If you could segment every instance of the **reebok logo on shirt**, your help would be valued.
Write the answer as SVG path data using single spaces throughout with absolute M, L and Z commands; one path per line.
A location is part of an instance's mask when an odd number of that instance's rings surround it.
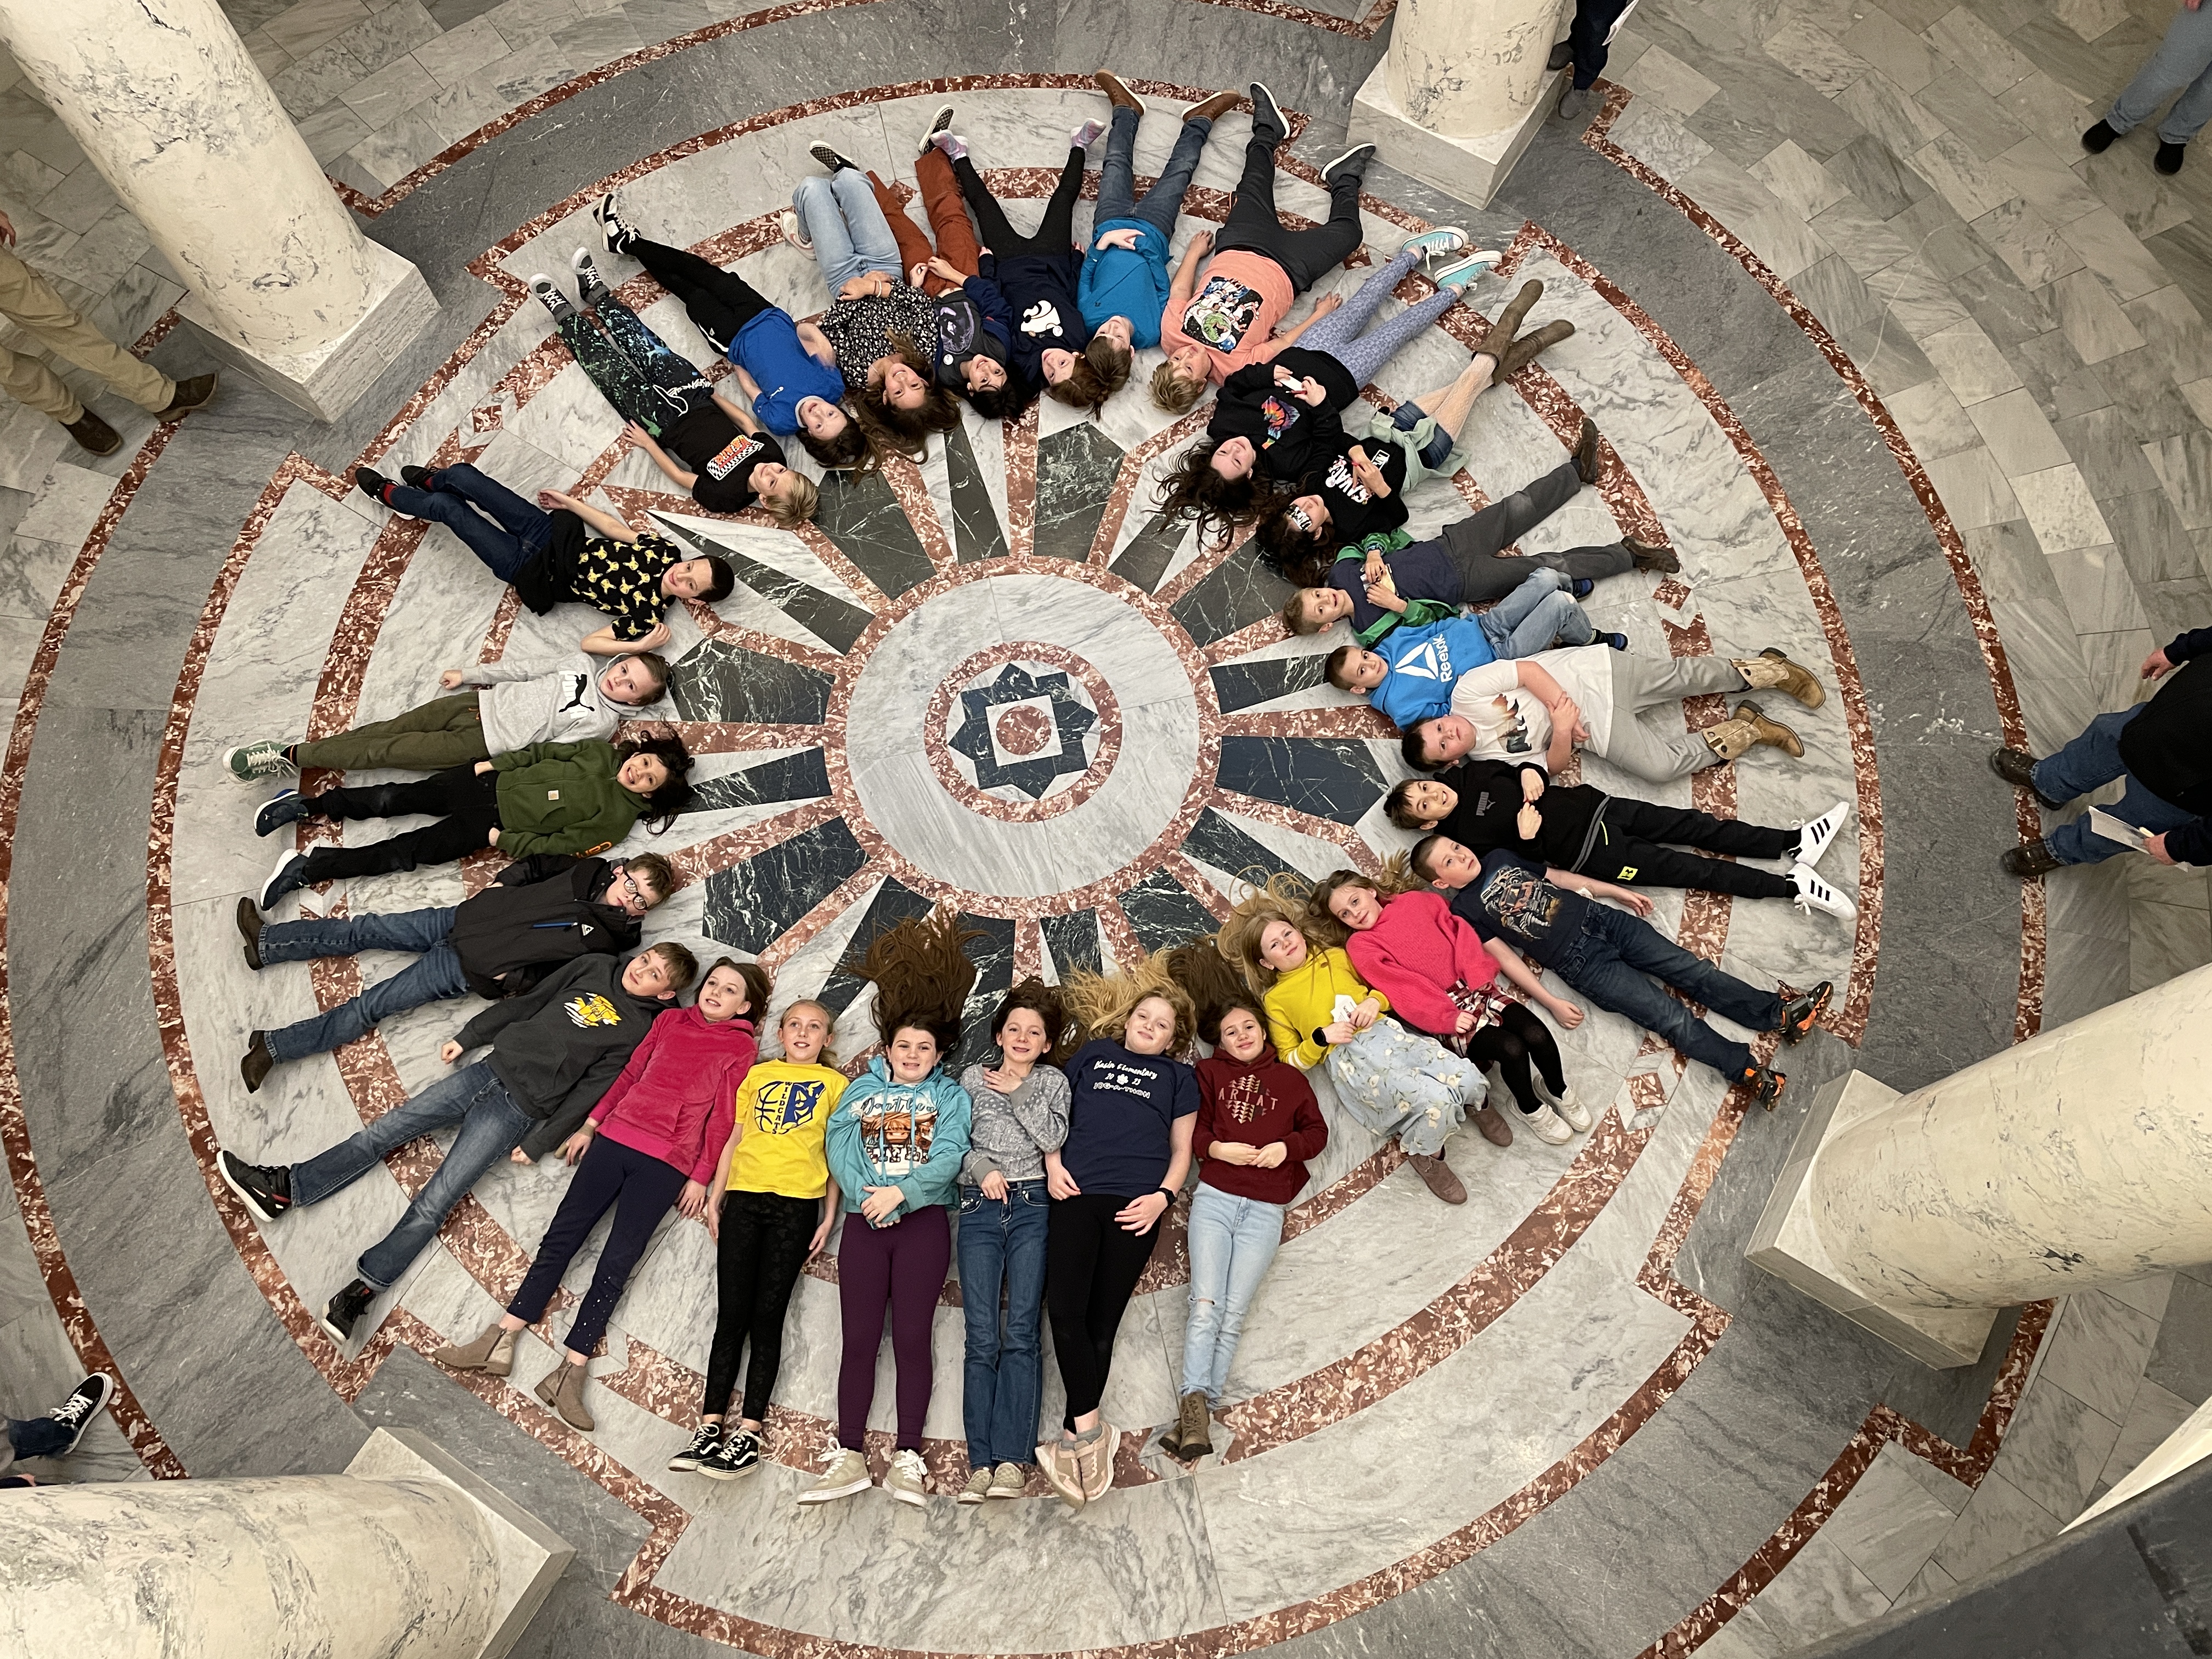
M 583 1029 L 603 1026 L 618 1026 L 622 1022 L 622 1015 L 611 1000 L 602 994 L 593 993 L 579 996 L 564 1004 L 564 1011 L 574 1024 Z
M 1413 678 L 1431 680 L 1441 684 L 1451 684 L 1457 679 L 1448 644 L 1443 635 L 1439 634 L 1401 656 L 1393 666 L 1393 672 Z

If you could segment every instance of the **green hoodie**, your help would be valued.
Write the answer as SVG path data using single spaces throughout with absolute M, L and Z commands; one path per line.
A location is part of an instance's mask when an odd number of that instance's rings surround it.
M 618 783 L 617 773 L 621 759 L 613 745 L 603 739 L 573 743 L 543 743 L 494 757 L 493 764 L 499 773 L 496 794 L 500 821 L 498 851 L 516 859 L 543 854 L 594 854 L 605 851 L 623 838 L 650 803 Z

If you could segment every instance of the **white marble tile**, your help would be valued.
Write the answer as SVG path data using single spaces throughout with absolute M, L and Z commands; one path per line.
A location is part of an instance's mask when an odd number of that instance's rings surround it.
M 2087 1407 L 2051 1378 L 2046 1369 L 2027 1392 L 2008 1430 L 1993 1468 L 2034 1502 L 2063 1521 L 2070 1521 L 2085 1504 L 2120 1434 L 2121 1422 Z
M 2128 1416 L 2097 1479 L 2106 1486 L 2116 1485 L 2191 1416 L 2195 1409 L 2189 1401 L 2146 1378 L 2141 1384 L 2129 1408 Z

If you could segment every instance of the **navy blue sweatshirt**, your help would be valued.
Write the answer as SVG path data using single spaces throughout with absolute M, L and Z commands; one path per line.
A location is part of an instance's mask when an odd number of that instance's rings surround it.
M 1004 295 L 1012 325 L 1010 366 L 1034 387 L 1046 385 L 1041 359 L 1045 349 L 1056 348 L 1080 354 L 1088 344 L 1092 332 L 1081 314 L 1078 295 L 1082 261 L 1081 251 L 1072 247 L 1060 253 L 1012 255 L 1003 258 L 987 252 L 979 260 L 981 275 Z
M 1115 1041 L 1101 1038 L 1085 1043 L 1065 1068 L 1072 1096 L 1067 1137 L 1060 1149 L 1062 1165 L 1084 1192 L 1134 1199 L 1162 1188 L 1172 1159 L 1171 1127 L 1176 1119 L 1197 1113 L 1202 1103 L 1194 1067 L 1168 1056 L 1136 1055 Z

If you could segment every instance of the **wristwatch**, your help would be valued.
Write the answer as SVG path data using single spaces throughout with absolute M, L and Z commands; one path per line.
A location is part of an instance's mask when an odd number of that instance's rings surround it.
M 1163 1187 L 1156 1189 L 1157 1193 L 1164 1198 L 1168 1206 L 1171 1208 L 1176 1198 L 1176 1194 Z

